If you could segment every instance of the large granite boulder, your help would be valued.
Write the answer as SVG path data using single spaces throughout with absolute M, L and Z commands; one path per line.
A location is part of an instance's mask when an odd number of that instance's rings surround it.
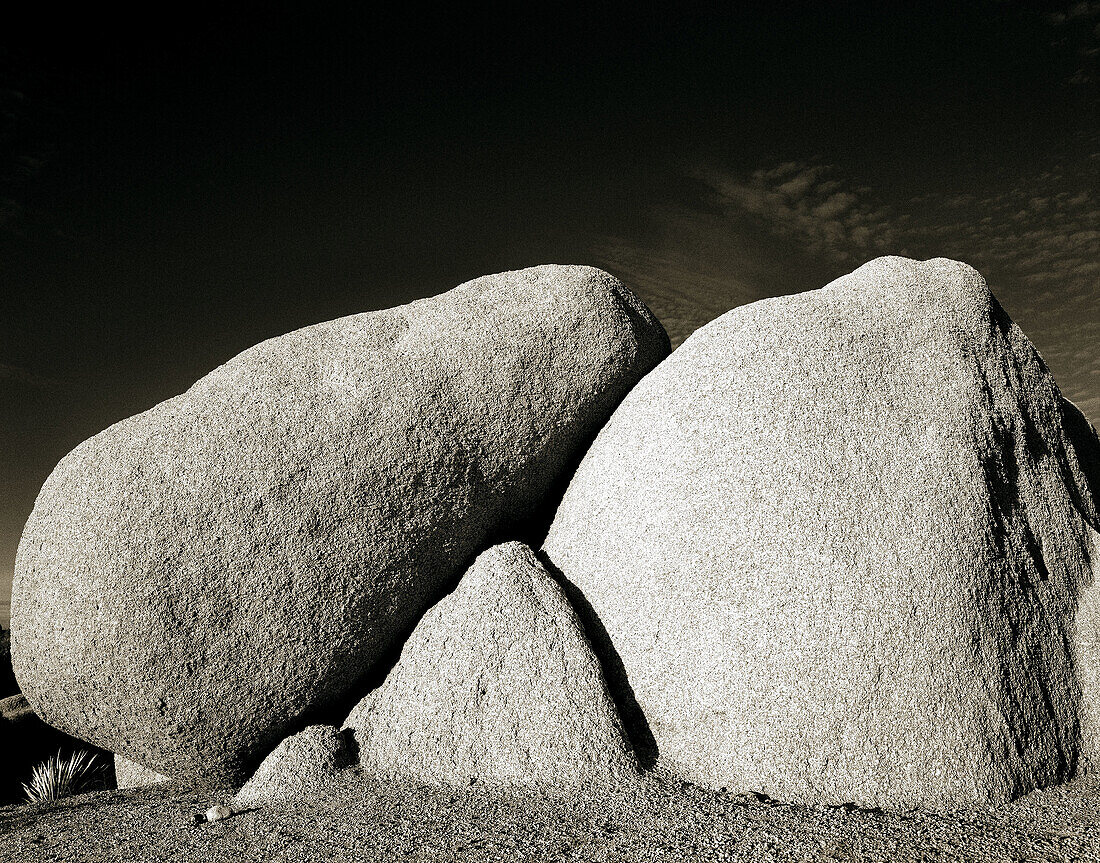
M 315 325 L 260 343 L 199 380 L 185 393 L 99 433 L 66 456 L 44 484 L 18 549 L 12 603 L 13 661 L 28 700 L 49 723 L 163 774 L 184 780 L 237 781 L 284 737 L 335 703 L 404 635 L 497 529 L 520 522 L 541 504 L 627 391 L 669 350 L 665 332 L 635 295 L 610 275 L 588 267 L 546 266 L 475 279 L 437 297 Z
M 1095 434 L 1061 394 L 1032 345 L 996 302 L 979 274 L 960 262 L 883 257 L 814 292 L 766 300 L 734 310 L 696 332 L 627 396 L 586 455 L 566 492 L 544 546 L 546 557 L 590 604 L 593 624 L 605 630 L 626 675 L 625 701 L 637 699 L 662 762 L 694 781 L 796 801 L 938 807 L 1006 799 L 1071 776 L 1095 742 L 1089 727 L 1097 709 L 1100 544 L 1095 493 L 1100 488 Z
M 454 590 L 424 615 L 385 680 L 356 706 L 344 725 L 354 733 L 362 769 L 371 775 L 447 785 L 467 785 L 470 781 L 561 790 L 612 784 L 637 771 L 634 757 L 599 663 L 564 592 L 525 545 L 513 541 L 482 552 Z
M 1100 769 L 1100 584 L 1079 592 L 1073 642 L 1078 681 L 1081 688 L 1080 713 L 1080 767 L 1095 771 Z M 1081 471 L 1075 473 L 1077 480 L 1084 479 L 1084 487 L 1078 489 L 1077 505 L 1094 531 L 1089 532 L 1094 580 L 1100 581 L 1100 529 L 1100 472 L 1100 436 L 1076 406 L 1066 399 L 1061 403 L 1065 413 L 1065 432 Z

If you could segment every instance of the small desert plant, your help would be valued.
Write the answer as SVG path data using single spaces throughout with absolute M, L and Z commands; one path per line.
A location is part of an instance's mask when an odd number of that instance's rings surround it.
M 74 752 L 67 758 L 63 758 L 60 752 L 33 767 L 31 782 L 22 784 L 28 802 L 35 804 L 45 803 L 101 787 L 104 782 L 104 766 L 95 754 L 83 749 Z

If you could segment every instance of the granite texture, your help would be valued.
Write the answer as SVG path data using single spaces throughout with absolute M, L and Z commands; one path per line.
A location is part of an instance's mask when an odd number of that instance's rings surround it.
M 638 702 L 661 764 L 698 783 L 800 802 L 941 808 L 1004 800 L 1069 779 L 1095 754 L 1100 707 L 1097 491 L 1100 487 L 1096 434 L 1061 394 L 1031 343 L 998 305 L 981 276 L 962 262 L 881 258 L 815 292 L 769 299 L 734 310 L 699 330 L 629 393 L 585 456 L 558 510 L 542 551 L 590 607 L 591 624 L 605 631 L 626 679 L 619 700 Z
M 453 591 L 425 614 L 383 683 L 356 706 L 344 725 L 354 733 L 361 768 L 366 774 L 444 785 L 486 784 L 567 789 L 604 787 L 637 773 L 634 758 L 598 661 L 565 594 L 526 545 L 513 542 L 496 546 L 481 554 Z
M 1020 863 L 1094 863 L 1100 859 L 1100 778 L 1092 776 L 997 807 L 976 806 L 950 815 L 921 811 L 894 813 L 850 807 L 799 806 L 705 789 L 651 772 L 635 782 L 585 795 L 548 795 L 537 789 L 500 788 L 478 783 L 461 789 L 369 779 L 346 769 L 321 792 L 297 797 L 293 806 L 259 806 L 213 823 L 195 823 L 216 798 L 172 784 L 80 795 L 40 807 L 0 806 L 0 863 L 101 863 L 118 860 L 145 863 L 544 863 Z
M 50 724 L 173 778 L 214 784 L 242 780 L 285 736 L 341 701 L 387 650 L 395 647 L 496 531 L 526 523 L 634 383 L 668 353 L 667 335 L 637 297 L 607 273 L 581 266 L 544 266 L 478 278 L 434 298 L 310 326 L 256 345 L 198 381 L 187 392 L 103 431 L 67 454 L 45 483 L 24 531 L 17 555 L 12 602 L 13 664 L 28 701 Z
M 158 773 L 137 763 L 128 760 L 116 754 L 114 758 L 114 767 L 117 789 L 124 790 L 171 781 L 171 778 Z
M 253 775 L 235 795 L 229 807 L 235 811 L 263 805 L 293 804 L 294 800 L 308 794 L 318 792 L 330 783 L 337 772 L 353 763 L 354 758 L 344 733 L 330 725 L 312 725 L 286 739 L 262 762 Z

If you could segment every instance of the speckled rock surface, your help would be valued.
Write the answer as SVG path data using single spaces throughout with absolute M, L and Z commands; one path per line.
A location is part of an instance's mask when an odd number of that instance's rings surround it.
M 357 705 L 344 726 L 354 731 L 362 770 L 370 775 L 404 777 L 435 784 L 465 785 L 473 781 L 491 784 L 572 788 L 614 783 L 635 772 L 634 760 L 598 662 L 565 595 L 527 546 L 514 542 L 496 546 L 481 554 L 450 595 L 441 600 L 422 618 L 384 682 Z
M 128 760 L 116 754 L 114 758 L 114 766 L 117 788 L 121 790 L 143 787 L 149 785 L 170 781 L 170 777 L 165 776 L 134 762 Z
M 570 484 L 543 549 L 549 560 L 582 593 L 615 649 L 664 766 L 703 784 L 797 801 L 934 808 L 1005 799 L 1067 779 L 1096 742 L 1098 587 L 1096 436 L 1063 398 L 1029 341 L 998 306 L 980 275 L 960 262 L 882 258 L 816 292 L 761 301 L 731 312 L 701 329 L 629 394 L 592 446 Z
M 547 266 L 479 278 L 435 298 L 322 323 L 261 343 L 207 375 L 183 394 L 91 437 L 62 460 L 39 494 L 18 550 L 12 601 L 13 661 L 28 700 L 48 722 L 169 776 L 218 782 L 241 779 L 304 717 L 341 698 L 453 580 L 494 531 L 529 514 L 588 443 L 627 390 L 667 353 L 667 336 L 642 303 L 615 278 L 589 267 Z
M 333 726 L 313 725 L 285 739 L 261 764 L 255 773 L 233 798 L 231 809 L 236 811 L 253 806 L 291 802 L 304 794 L 314 793 L 325 786 L 339 770 L 351 764 L 354 759 L 347 743 L 346 736 Z
M 1078 596 L 1073 643 L 1076 660 L 1075 666 L 1082 693 L 1079 709 L 1081 756 L 1088 768 L 1100 773 L 1100 583 L 1089 589 L 1082 590 Z M 1079 491 L 1078 506 L 1092 526 L 1100 523 L 1100 437 L 1075 404 L 1063 399 L 1066 434 L 1081 470 L 1075 477 L 1084 480 L 1084 487 Z M 1093 579 L 1100 580 L 1100 532 L 1089 532 L 1094 573 Z

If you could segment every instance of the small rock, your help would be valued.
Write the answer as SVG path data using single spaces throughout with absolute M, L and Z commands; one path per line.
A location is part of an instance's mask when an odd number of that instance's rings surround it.
M 114 766 L 117 789 L 124 789 L 137 788 L 170 781 L 170 777 L 165 776 L 142 765 L 131 761 L 116 753 L 114 757 Z
M 205 814 L 205 818 L 206 822 L 211 823 L 227 819 L 233 814 L 233 810 L 229 807 L 225 805 L 216 805 L 208 810 Z

